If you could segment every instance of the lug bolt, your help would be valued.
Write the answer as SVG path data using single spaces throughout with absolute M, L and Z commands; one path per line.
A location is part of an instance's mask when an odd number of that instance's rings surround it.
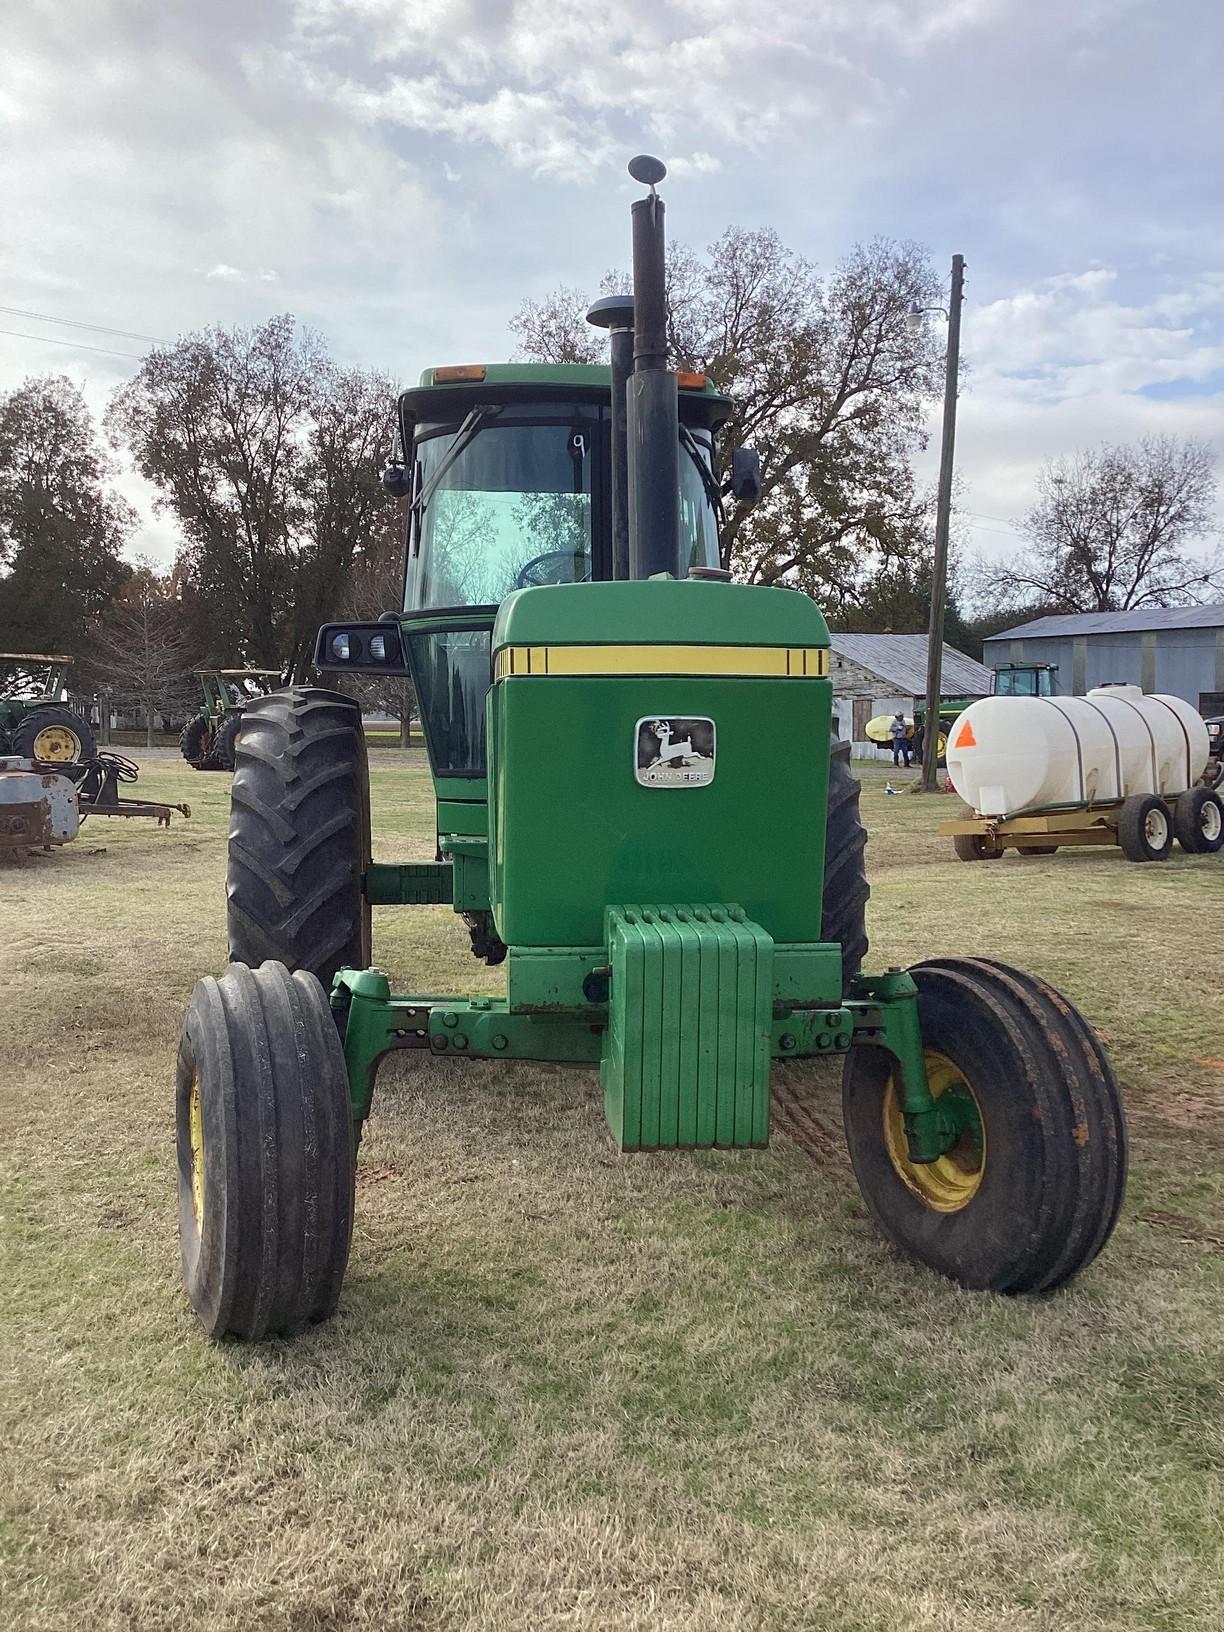
M 452 1045 L 455 1049 L 466 1049 L 468 1040 L 465 1034 L 457 1032 L 451 1039 Z
M 502 1051 L 506 1049 L 508 1045 L 508 1040 L 504 1034 L 495 1034 L 491 1040 L 491 1045 L 495 1050 Z
M 793 1050 L 796 1046 L 796 1039 L 794 1035 L 788 1033 L 781 1036 L 780 1041 L 780 1047 L 784 1050 Z
M 442 1017 L 442 1024 L 448 1028 L 455 1028 L 458 1024 L 458 1014 L 451 1012 L 446 1012 Z

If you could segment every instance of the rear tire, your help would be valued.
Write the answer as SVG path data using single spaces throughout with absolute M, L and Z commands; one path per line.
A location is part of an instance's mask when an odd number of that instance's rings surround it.
M 866 833 L 859 814 L 861 785 L 850 769 L 850 742 L 831 738 L 825 849 L 825 869 L 822 910 L 822 939 L 842 945 L 843 991 L 847 990 L 868 950 L 866 907 L 870 892 L 865 870 Z
M 1175 836 L 1183 851 L 1192 854 L 1208 854 L 1218 852 L 1224 844 L 1224 806 L 1215 792 L 1202 785 L 1187 790 L 1178 796 L 1174 810 L 1173 823 Z
M 255 967 L 270 959 L 315 975 L 328 992 L 340 967 L 365 968 L 370 964 L 370 909 L 363 893 L 363 879 L 370 862 L 370 820 L 367 753 L 359 706 L 349 698 L 319 688 L 303 687 L 268 694 L 245 705 L 237 744 L 231 807 L 227 885 L 230 959 Z
M 1116 1225 L 1125 1185 L 1127 1154 L 1125 1122 L 1117 1082 L 1097 1034 L 1073 1006 L 1043 981 L 990 959 L 938 959 L 912 967 L 932 1092 L 968 1092 L 977 1110 L 979 1139 L 960 1144 L 934 1164 L 910 1165 L 894 1091 L 892 1056 L 869 1044 L 854 1048 L 847 1058 L 843 1081 L 843 1112 L 851 1160 L 865 1201 L 884 1234 L 905 1253 L 967 1287 L 1007 1294 L 1046 1292 L 1064 1284 L 1094 1260 Z
M 48 705 L 27 713 L 12 732 L 12 754 L 49 763 L 80 763 L 96 758 L 96 742 L 92 729 L 79 713 L 65 705 Z
M 1165 860 L 1171 852 L 1173 840 L 1173 824 L 1164 800 L 1156 795 L 1133 795 L 1125 800 L 1120 810 L 1118 822 L 1118 842 L 1125 856 L 1133 862 Z
M 350 1247 L 354 1201 L 352 1122 L 343 1055 L 326 997 L 314 977 L 270 962 L 257 970 L 232 965 L 219 981 L 209 976 L 197 983 L 187 1013 L 178 1054 L 176 1108 L 180 1242 L 185 1287 L 192 1306 L 209 1335 L 252 1339 L 294 1333 L 329 1316 L 337 1305 Z

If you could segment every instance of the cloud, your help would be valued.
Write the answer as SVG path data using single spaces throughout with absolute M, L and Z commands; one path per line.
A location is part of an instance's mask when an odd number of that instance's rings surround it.
M 237 283 L 260 282 L 268 283 L 278 281 L 279 274 L 273 270 L 246 271 L 223 263 L 219 263 L 205 273 L 205 280 L 210 281 Z

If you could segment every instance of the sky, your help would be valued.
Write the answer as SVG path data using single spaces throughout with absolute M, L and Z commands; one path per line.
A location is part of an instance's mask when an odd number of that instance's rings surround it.
M 505 359 L 514 344 L 507 322 L 521 303 L 564 284 L 593 292 L 606 267 L 627 263 L 630 155 L 647 150 L 665 159 L 669 234 L 700 248 L 730 225 L 774 227 L 786 243 L 828 271 L 855 241 L 878 235 L 919 240 L 943 273 L 955 251 L 967 259 L 957 451 L 960 539 L 971 551 L 1007 553 L 1043 461 L 1085 447 L 1168 432 L 1211 442 L 1224 492 L 1224 7 L 1216 0 L 676 0 L 606 0 L 599 8 L 502 0 L 25 0 L 6 12 L 0 86 L 0 391 L 44 372 L 68 373 L 98 413 L 149 344 L 213 324 L 250 324 L 287 309 L 322 333 L 340 364 L 382 368 L 407 385 L 428 364 Z M 121 479 L 144 519 L 131 551 L 170 560 L 175 533 L 133 471 Z M 937 433 L 919 474 L 933 482 Z

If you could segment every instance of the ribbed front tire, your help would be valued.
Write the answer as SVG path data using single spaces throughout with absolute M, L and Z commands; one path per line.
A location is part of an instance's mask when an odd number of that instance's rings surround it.
M 315 975 L 327 991 L 339 967 L 365 968 L 370 964 L 370 912 L 361 887 L 370 859 L 370 820 L 367 752 L 359 707 L 353 700 L 323 689 L 304 687 L 276 692 L 251 701 L 244 710 L 236 740 L 227 873 L 229 956 L 254 968 L 269 959 Z
M 181 1036 L 177 1068 L 177 1151 L 181 1256 L 185 1287 L 192 1306 L 209 1335 L 252 1339 L 292 1334 L 331 1315 L 337 1304 L 349 1253 L 354 1201 L 352 1122 L 343 1054 L 326 997 L 314 977 L 270 962 L 257 970 L 233 964 L 219 980 L 208 976 L 196 984 Z
M 1008 1294 L 1047 1292 L 1072 1279 L 1096 1257 L 1114 1229 L 1123 1196 L 1127 1162 L 1126 1130 L 1117 1082 L 1097 1034 L 1073 1005 L 1045 982 L 994 960 L 946 958 L 914 965 L 922 1040 L 932 1093 L 950 1092 L 976 1107 L 963 1142 L 931 1165 L 909 1162 L 890 1054 L 873 1046 L 855 1047 L 847 1058 L 843 1083 L 843 1115 L 851 1159 L 864 1199 L 883 1232 L 906 1254 L 968 1287 Z

